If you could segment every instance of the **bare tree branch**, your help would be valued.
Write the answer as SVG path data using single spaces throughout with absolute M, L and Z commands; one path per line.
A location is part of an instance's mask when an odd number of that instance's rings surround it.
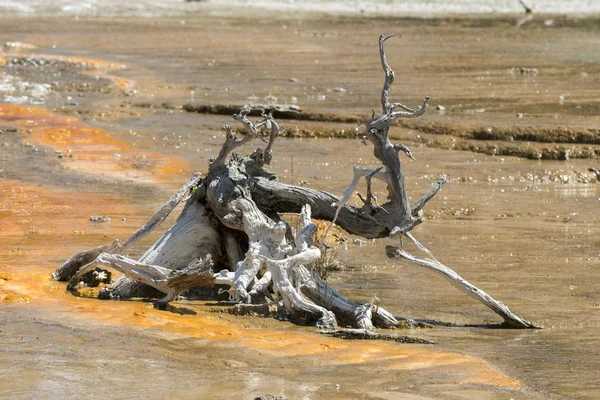
M 396 150 L 397 151 L 403 151 L 408 157 L 414 161 L 415 159 L 411 151 L 408 147 L 403 144 L 395 144 L 394 147 Z
M 200 259 L 193 260 L 186 268 L 179 270 L 172 270 L 161 266 L 145 264 L 120 255 L 114 254 L 102 253 L 97 257 L 95 261 L 79 270 L 77 274 L 72 277 L 68 285 L 68 289 L 74 289 L 79 283 L 84 274 L 99 265 L 115 269 L 129 277 L 153 287 L 167 295 L 156 303 L 159 308 L 164 307 L 169 302 L 177 298 L 178 295 L 189 288 L 212 285 L 212 268 L 213 264 L 210 254 L 204 260 Z
M 416 217 L 427 202 L 433 198 L 441 188 L 447 181 L 447 174 L 442 174 L 437 181 L 433 186 L 419 201 L 415 203 L 411 210 L 413 217 Z
M 388 187 L 390 202 L 381 206 L 388 211 L 389 215 L 384 218 L 379 217 L 378 221 L 385 224 L 391 233 L 397 235 L 408 231 L 421 222 L 413 220 L 410 206 L 406 192 L 402 167 L 398 155 L 398 151 L 402 151 L 412 158 L 412 154 L 408 148 L 402 144 L 392 145 L 389 140 L 388 135 L 391 124 L 399 117 L 408 118 L 417 117 L 425 113 L 428 96 L 424 99 L 423 103 L 418 109 L 413 109 L 401 103 L 389 104 L 389 92 L 394 79 L 394 73 L 387 61 L 384 45 L 385 41 L 395 35 L 383 36 L 379 37 L 379 48 L 382 67 L 385 75 L 384 85 L 382 89 L 381 99 L 383 114 L 377 118 L 373 118 L 366 123 L 366 138 L 373 144 L 375 157 L 381 161 L 385 167 L 389 182 Z M 393 111 L 396 107 L 405 111 Z
M 376 207 L 380 209 L 380 205 L 378 204 L 376 196 L 373 194 L 371 182 L 373 177 L 383 169 L 383 166 L 365 176 L 365 179 L 367 187 L 367 192 L 366 197 L 364 200 L 360 194 L 358 194 L 364 204 L 361 209 L 368 214 L 371 214 L 373 207 L 373 202 L 375 202 Z M 388 211 L 384 209 L 385 213 Z
M 523 0 L 519 0 L 519 2 L 524 9 L 525 13 L 527 14 L 531 14 L 533 13 L 533 9 Z
M 506 326 L 512 328 L 540 328 L 536 324 L 529 322 L 514 314 L 502 303 L 496 300 L 486 293 L 465 280 L 453 270 L 436 260 L 414 256 L 403 249 L 395 246 L 387 245 L 386 250 L 387 255 L 391 258 L 405 260 L 419 266 L 425 267 L 437 273 L 451 282 L 451 284 L 470 296 L 475 298 L 490 308 L 504 319 Z M 406 236 L 415 242 L 418 247 L 424 247 L 414 239 L 410 234 Z
M 229 125 L 224 125 L 223 128 L 226 133 L 226 138 L 219 153 L 218 157 L 211 162 L 209 168 L 213 171 L 220 167 L 224 166 L 231 152 L 235 149 L 242 146 L 255 138 L 260 137 L 260 128 L 264 126 L 271 130 L 269 140 L 265 149 L 258 149 L 253 156 L 253 159 L 259 163 L 261 167 L 266 164 L 268 165 L 272 158 L 272 147 L 276 137 L 279 133 L 279 127 L 273 118 L 271 114 L 266 114 L 264 109 L 260 108 L 253 108 L 249 106 L 245 106 L 238 114 L 233 114 L 233 118 L 242 123 L 250 133 L 241 138 L 233 131 Z M 248 119 L 248 115 L 253 109 L 257 109 L 261 111 L 262 120 L 254 122 Z
M 202 178 L 202 174 L 197 171 L 186 184 L 179 189 L 179 191 L 172 196 L 150 219 L 144 226 L 140 228 L 126 240 L 122 247 L 126 248 L 131 246 L 138 242 L 145 237 L 160 225 L 170 214 L 175 207 L 182 201 L 184 197 L 189 191 L 191 189 L 198 186 Z
M 421 106 L 415 110 L 409 109 L 409 111 L 407 112 L 399 112 L 401 111 L 393 112 L 392 111 L 391 116 L 394 120 L 401 117 L 402 118 L 415 118 L 421 116 L 425 113 L 427 107 L 427 103 L 429 99 L 429 95 L 425 97 Z
M 389 102 L 389 91 L 394 80 L 394 73 L 388 64 L 386 56 L 383 45 L 385 41 L 392 37 L 396 36 L 396 34 L 392 34 L 385 37 L 382 34 L 379 38 L 379 48 L 382 67 L 385 73 L 385 79 L 383 88 L 381 96 L 382 112 L 384 114 L 389 114 L 392 109 Z

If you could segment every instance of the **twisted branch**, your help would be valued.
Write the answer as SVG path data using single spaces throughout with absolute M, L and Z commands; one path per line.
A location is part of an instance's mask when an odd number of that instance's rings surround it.
M 393 71 L 387 62 L 387 60 L 383 45 L 385 41 L 392 37 L 396 36 L 396 34 L 392 34 L 385 37 L 384 38 L 382 34 L 379 38 L 379 48 L 382 67 L 384 71 L 385 75 L 385 79 L 381 97 L 382 110 L 383 114 L 388 114 L 392 111 L 392 107 L 389 102 L 389 91 L 394 81 L 394 73 Z
M 227 134 L 218 156 L 210 164 L 209 169 L 214 170 L 220 167 L 224 166 L 231 152 L 235 149 L 242 146 L 255 138 L 260 137 L 260 128 L 264 126 L 271 130 L 269 140 L 266 147 L 254 156 L 261 164 L 269 164 L 272 157 L 272 149 L 275 139 L 279 132 L 279 127 L 273 118 L 271 113 L 266 114 L 264 108 L 255 108 L 261 111 L 262 120 L 254 122 L 248 119 L 248 115 L 254 108 L 245 105 L 238 114 L 233 114 L 233 118 L 237 121 L 241 122 L 248 130 L 249 134 L 239 138 L 237 134 L 233 131 L 229 125 L 224 125 L 223 128 Z
M 433 186 L 419 201 L 415 203 L 411 210 L 413 217 L 416 217 L 428 201 L 432 199 L 435 195 L 448 180 L 446 174 L 442 174 L 437 181 Z

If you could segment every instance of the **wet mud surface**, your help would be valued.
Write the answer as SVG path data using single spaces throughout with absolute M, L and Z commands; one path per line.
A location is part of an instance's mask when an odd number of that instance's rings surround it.
M 154 398 L 252 398 L 270 393 L 294 398 L 447 398 L 508 399 L 597 398 L 599 393 L 600 286 L 600 185 L 589 167 L 597 167 L 599 56 L 595 48 L 600 33 L 595 24 L 527 24 L 518 29 L 513 20 L 384 20 L 333 18 L 252 20 L 193 16 L 144 19 L 1 19 L 0 42 L 7 42 L 0 63 L 0 397 L 13 398 L 122 398 L 132 394 Z M 409 146 L 417 160 L 404 162 L 409 196 L 418 199 L 443 172 L 451 180 L 425 210 L 426 222 L 413 233 L 443 262 L 529 320 L 544 325 L 543 331 L 494 330 L 501 321 L 485 308 L 427 272 L 386 259 L 384 247 L 392 241 L 364 242 L 348 236 L 335 250 L 347 269 L 331 274 L 329 282 L 351 299 L 368 301 L 374 293 L 393 314 L 433 324 L 434 328 L 398 332 L 435 341 L 435 345 L 350 341 L 316 335 L 316 330 L 270 319 L 228 315 L 212 302 L 180 301 L 171 312 L 154 310 L 145 300 L 114 302 L 73 297 L 48 275 L 73 253 L 129 236 L 195 171 L 206 172 L 208 158 L 217 155 L 223 136 L 221 125 L 235 122 L 223 115 L 185 112 L 183 104 L 209 105 L 278 102 L 329 115 L 366 116 L 377 106 L 383 78 L 376 48 L 378 34 L 398 31 L 400 37 L 389 42 L 388 60 L 397 73 L 391 99 L 415 106 L 428 94 L 433 106 L 421 120 L 398 124 L 391 135 Z M 303 130 L 307 133 L 275 142 L 273 169 L 282 180 L 339 193 L 350 183 L 352 166 L 375 166 L 371 148 L 361 145 L 353 122 L 280 121 L 291 132 Z M 458 150 L 457 140 L 477 147 L 555 149 L 556 160 L 517 158 L 491 150 L 484 154 Z M 530 138 L 507 140 L 509 133 L 532 128 L 534 136 L 566 128 L 574 132 L 590 132 L 592 141 L 551 143 Z M 572 150 L 590 146 L 592 158 L 559 160 L 561 150 Z M 474 137 L 467 127 L 492 127 L 507 137 Z M 154 234 L 129 253 L 135 258 L 158 237 Z M 342 130 L 352 132 L 346 140 L 316 133 Z M 88 220 L 95 214 L 112 219 L 102 224 Z M 375 187 L 377 196 L 384 197 L 385 187 Z M 256 142 L 239 151 L 250 152 Z

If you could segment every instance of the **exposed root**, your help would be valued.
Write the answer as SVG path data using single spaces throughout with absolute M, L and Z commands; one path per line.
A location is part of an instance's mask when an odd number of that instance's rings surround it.
M 287 228 L 286 223 L 280 222 L 273 227 L 270 232 L 257 242 L 252 242 L 244 260 L 238 264 L 237 270 L 233 272 L 224 270 L 214 276 L 215 283 L 228 285 L 235 289 L 234 294 L 236 300 L 248 303 L 252 300 L 248 290 L 252 293 L 262 292 L 271 282 L 274 294 L 282 297 L 284 309 L 290 314 L 294 315 L 299 312 L 316 316 L 318 320 L 317 325 L 321 327 L 333 327 L 337 326 L 335 315 L 326 309 L 315 304 L 303 297 L 293 283 L 293 269 L 301 265 L 309 264 L 320 257 L 320 249 L 308 245 L 304 236 L 306 230 L 304 225 L 296 237 L 294 248 L 287 242 L 285 236 Z M 310 221 L 310 207 L 306 205 L 303 209 L 302 222 Z M 260 279 L 256 278 L 262 268 L 267 269 Z M 251 284 L 258 286 L 251 289 Z
M 493 298 L 485 292 L 471 284 L 450 268 L 444 265 L 431 256 L 431 258 L 423 258 L 412 255 L 405 250 L 395 246 L 387 245 L 386 252 L 389 258 L 406 260 L 416 265 L 428 268 L 450 281 L 452 285 L 474 298 L 478 300 L 491 309 L 503 318 L 506 327 L 513 328 L 541 328 L 541 327 L 518 316 L 512 313 L 507 306 Z M 432 254 L 409 233 L 407 237 L 412 240 L 415 245 L 429 254 Z
M 80 269 L 70 280 L 67 288 L 71 290 L 75 288 L 79 283 L 83 275 L 99 265 L 112 268 L 135 280 L 153 287 L 167 295 L 156 302 L 158 308 L 164 309 L 169 302 L 177 298 L 178 295 L 189 288 L 212 285 L 212 271 L 213 263 L 209 254 L 204 260 L 198 259 L 193 261 L 185 268 L 181 270 L 171 270 L 160 266 L 144 264 L 120 255 L 103 253 L 97 257 L 95 261 Z
M 334 312 L 338 321 L 342 325 L 371 330 L 375 327 L 384 328 L 395 328 L 399 323 L 397 319 L 383 308 L 375 305 L 372 303 L 363 304 L 351 301 L 342 296 L 332 287 L 322 280 L 311 270 L 305 266 L 301 266 L 298 270 L 300 276 L 302 293 L 308 298 L 315 303 Z
M 119 240 L 115 240 L 113 243 L 100 246 L 93 249 L 77 253 L 69 258 L 62 266 L 55 270 L 52 274 L 53 279 L 57 281 L 68 281 L 84 266 L 92 262 L 102 253 L 113 253 L 119 250 Z

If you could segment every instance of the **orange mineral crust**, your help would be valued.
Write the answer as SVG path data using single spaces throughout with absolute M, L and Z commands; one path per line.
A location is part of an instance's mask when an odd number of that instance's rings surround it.
M 118 138 L 114 135 L 102 129 L 92 127 L 71 116 L 58 115 L 40 107 L 19 105 L 0 104 L 0 124 L 18 128 L 25 136 L 24 140 L 37 145 L 46 146 L 54 149 L 63 160 L 66 167 L 85 173 L 112 179 L 134 179 L 139 182 L 156 183 L 162 183 L 166 181 L 164 175 L 180 174 L 187 171 L 187 162 L 177 157 L 164 156 L 158 153 L 137 150 L 134 146 Z

